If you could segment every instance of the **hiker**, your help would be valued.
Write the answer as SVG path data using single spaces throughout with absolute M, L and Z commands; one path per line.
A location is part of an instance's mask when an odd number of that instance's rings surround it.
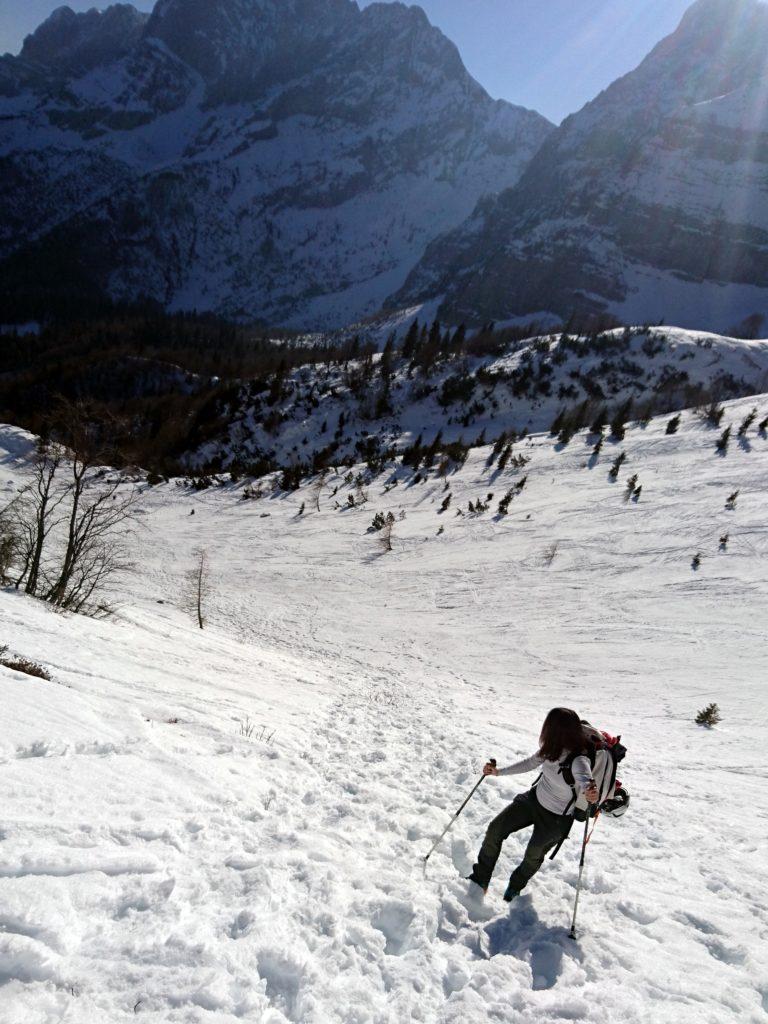
M 489 762 L 483 769 L 483 776 L 503 776 L 521 774 L 538 769 L 542 771 L 530 790 L 517 796 L 512 803 L 491 822 L 469 879 L 486 892 L 504 841 L 514 832 L 533 825 L 533 831 L 522 862 L 512 873 L 503 899 L 510 903 L 523 889 L 540 867 L 548 851 L 564 840 L 572 827 L 577 798 L 583 795 L 589 803 L 597 802 L 599 795 L 588 756 L 588 736 L 576 712 L 565 708 L 554 708 L 547 715 L 541 731 L 538 751 L 530 757 L 502 769 Z M 563 761 L 571 765 L 573 788 L 563 775 Z

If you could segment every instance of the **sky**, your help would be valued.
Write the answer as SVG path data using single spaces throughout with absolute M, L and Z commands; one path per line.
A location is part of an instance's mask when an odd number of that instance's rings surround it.
M 658 41 L 674 29 L 691 0 L 422 0 L 421 4 L 430 18 L 458 47 L 469 70 L 491 95 L 538 110 L 555 122 L 577 110 L 618 77 L 634 68 Z M 25 35 L 36 27 L 59 4 L 59 0 L 0 0 L 0 52 L 18 52 Z M 92 1 L 71 0 L 69 6 L 78 11 L 94 6 Z M 134 0 L 135 6 L 147 11 L 153 7 L 152 0 Z

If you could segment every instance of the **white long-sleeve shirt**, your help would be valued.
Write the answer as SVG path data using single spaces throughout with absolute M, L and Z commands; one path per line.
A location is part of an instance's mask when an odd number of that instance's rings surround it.
M 537 754 L 499 770 L 499 776 L 522 774 L 537 769 L 541 769 L 541 777 L 535 785 L 536 796 L 541 806 L 555 814 L 574 814 L 573 790 L 564 779 L 560 771 L 560 764 L 569 754 L 565 750 L 557 761 L 545 760 Z M 579 755 L 573 759 L 572 770 L 577 793 L 582 794 L 592 782 L 592 771 L 589 760 L 585 755 Z

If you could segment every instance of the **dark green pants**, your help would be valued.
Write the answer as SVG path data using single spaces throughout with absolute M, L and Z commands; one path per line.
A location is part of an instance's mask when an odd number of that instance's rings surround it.
M 504 842 L 509 835 L 526 827 L 533 826 L 533 832 L 522 862 L 511 875 L 510 882 L 514 890 L 520 892 L 540 867 L 547 853 L 569 833 L 573 820 L 572 816 L 558 815 L 547 810 L 540 805 L 533 789 L 525 793 L 518 795 L 513 802 L 493 820 L 489 826 L 471 877 L 483 888 L 487 888 Z

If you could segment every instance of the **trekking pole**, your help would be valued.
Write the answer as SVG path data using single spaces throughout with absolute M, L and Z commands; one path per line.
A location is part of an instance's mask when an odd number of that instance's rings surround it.
M 482 775 L 469 794 L 453 816 L 449 823 L 433 845 L 427 855 L 423 858 L 425 865 L 434 851 L 445 836 L 450 830 L 485 778 L 485 775 Z M 492 758 L 488 762 L 494 767 L 496 767 L 496 760 Z
M 577 913 L 583 873 L 584 869 L 586 848 L 590 838 L 589 827 L 593 804 L 589 808 L 585 823 L 584 835 L 581 850 L 578 879 L 571 928 L 569 935 L 570 938 L 576 940 L 576 930 L 575 932 Z M 595 815 L 595 826 L 596 824 L 597 815 Z

